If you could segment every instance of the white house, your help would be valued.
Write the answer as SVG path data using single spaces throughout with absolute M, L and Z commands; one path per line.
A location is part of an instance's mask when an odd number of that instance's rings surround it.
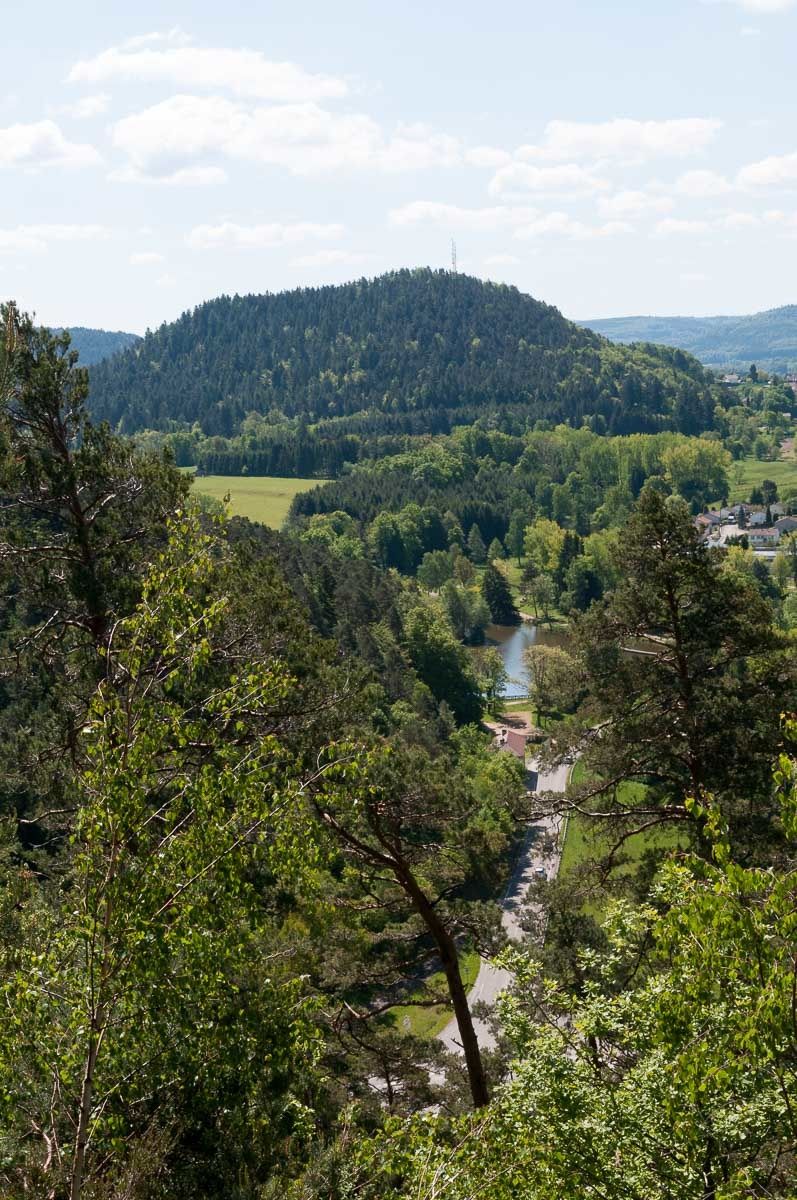
M 751 528 L 747 533 L 748 540 L 750 545 L 753 549 L 774 549 L 779 541 L 780 535 L 780 531 L 776 528 Z

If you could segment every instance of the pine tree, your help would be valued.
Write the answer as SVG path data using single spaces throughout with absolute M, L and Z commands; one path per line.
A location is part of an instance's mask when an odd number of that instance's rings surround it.
M 468 553 L 474 563 L 481 564 L 485 562 L 486 558 L 486 549 L 484 541 L 478 526 L 472 525 L 468 535 L 467 544 Z
M 520 623 L 520 616 L 514 603 L 508 583 L 503 573 L 494 566 L 492 562 L 486 566 L 481 585 L 482 594 L 489 608 L 493 622 L 502 625 L 516 625 Z

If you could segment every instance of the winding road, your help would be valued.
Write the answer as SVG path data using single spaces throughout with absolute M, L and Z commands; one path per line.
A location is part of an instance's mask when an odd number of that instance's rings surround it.
M 559 839 L 561 817 L 542 818 L 529 825 L 522 849 L 501 902 L 502 924 L 510 941 L 521 941 L 523 934 L 519 921 L 531 884 L 538 878 L 552 879 L 558 873 L 561 855 Z M 469 995 L 470 1008 L 480 1001 L 492 1009 L 501 992 L 507 988 L 512 979 L 511 972 L 498 969 L 482 959 L 477 979 Z M 567 786 L 570 768 L 566 763 L 549 772 L 538 772 L 538 763 L 533 761 L 530 768 L 532 778 L 530 790 L 541 792 L 564 792 Z M 454 1053 L 463 1053 L 456 1021 L 453 1017 L 438 1036 L 448 1050 Z M 476 1018 L 474 1024 L 480 1045 L 484 1050 L 495 1047 L 495 1038 L 487 1022 Z M 554 847 L 553 851 L 545 847 L 551 843 Z

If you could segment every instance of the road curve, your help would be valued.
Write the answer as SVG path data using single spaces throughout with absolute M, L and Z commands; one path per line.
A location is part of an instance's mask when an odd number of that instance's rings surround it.
M 561 855 L 559 839 L 561 817 L 541 818 L 529 825 L 523 845 L 500 905 L 502 910 L 502 924 L 510 941 L 520 941 L 524 935 L 519 923 L 520 913 L 526 901 L 531 884 L 538 878 L 553 879 L 558 873 Z M 493 1008 L 499 994 L 508 987 L 512 977 L 510 972 L 498 969 L 483 959 L 476 981 L 468 996 L 471 1009 L 480 1001 Z M 570 767 L 565 763 L 551 771 L 540 772 L 536 760 L 531 763 L 531 771 L 537 773 L 536 792 L 564 792 L 567 786 Z M 449 1051 L 462 1054 L 456 1018 L 452 1018 L 438 1036 Z M 484 1050 L 495 1047 L 495 1039 L 485 1020 L 475 1019 L 474 1024 L 480 1045 Z M 555 848 L 546 852 L 545 846 L 552 841 Z

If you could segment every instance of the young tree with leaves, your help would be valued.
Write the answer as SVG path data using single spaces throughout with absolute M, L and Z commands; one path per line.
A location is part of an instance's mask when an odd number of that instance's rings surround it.
M 575 659 L 562 647 L 533 644 L 524 651 L 524 664 L 528 675 L 531 698 L 537 709 L 538 722 L 555 711 L 565 711 L 571 707 L 577 696 L 579 688 L 578 665 Z
M 2 953 L 0 984 L 8 1014 L 0 1041 L 0 1074 L 4 1121 L 15 1147 L 3 1170 L 24 1189 L 34 1184 L 77 1200 L 122 1173 L 153 1130 L 168 1136 L 169 1113 L 188 1130 L 214 1102 L 236 1090 L 259 1108 L 260 1167 L 275 1164 L 274 1145 L 294 1127 L 315 1055 L 306 989 L 281 963 L 262 882 L 294 879 L 312 864 L 313 847 L 300 797 L 325 767 L 303 776 L 295 755 L 279 738 L 295 681 L 277 660 L 237 662 L 225 652 L 223 630 L 226 599 L 208 592 L 219 550 L 188 520 L 172 529 L 172 539 L 147 576 L 139 610 L 118 623 L 105 654 L 106 674 L 90 707 L 75 787 L 79 803 L 69 864 L 52 897 L 30 884 L 19 895 L 19 935 Z M 267 973 L 257 966 L 262 952 L 272 959 Z

